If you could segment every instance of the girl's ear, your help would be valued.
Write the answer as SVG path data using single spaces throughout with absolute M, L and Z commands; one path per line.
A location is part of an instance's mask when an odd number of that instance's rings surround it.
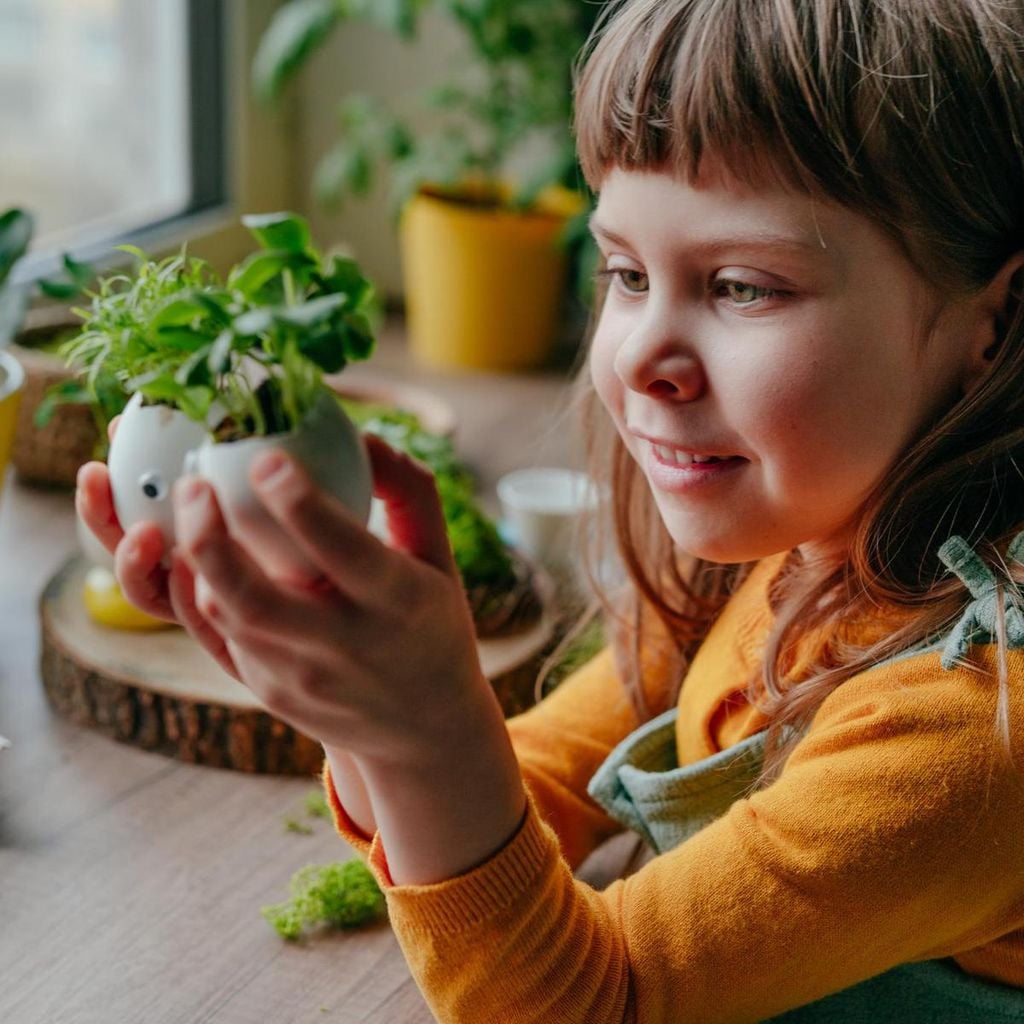
M 965 394 L 971 392 L 983 381 L 1002 346 L 1008 331 L 1024 302 L 1024 251 L 1013 254 L 1003 265 L 989 284 L 978 297 L 978 312 L 977 325 L 968 355 L 963 384 Z

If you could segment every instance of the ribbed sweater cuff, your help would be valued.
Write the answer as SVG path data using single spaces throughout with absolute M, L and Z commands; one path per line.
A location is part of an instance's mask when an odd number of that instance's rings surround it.
M 336 830 L 346 842 L 365 858 L 369 855 L 373 837 L 367 836 L 351 819 L 341 803 L 332 780 L 329 761 L 325 758 L 321 776 L 327 802 L 332 814 Z
M 430 884 L 395 885 L 391 878 L 379 832 L 372 842 L 367 863 L 385 894 L 392 924 L 405 930 L 427 934 L 463 931 L 507 910 L 517 900 L 531 898 L 530 893 L 538 877 L 553 870 L 561 856 L 555 832 L 541 820 L 531 795 L 527 788 L 527 807 L 520 827 L 504 846 L 482 864 L 453 878 Z

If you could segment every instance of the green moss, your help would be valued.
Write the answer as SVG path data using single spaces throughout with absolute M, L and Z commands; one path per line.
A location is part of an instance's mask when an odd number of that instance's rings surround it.
M 473 478 L 464 464 L 457 458 L 451 438 L 426 432 L 415 415 L 398 409 L 389 410 L 378 405 L 362 406 L 355 402 L 340 400 L 353 419 L 364 431 L 377 435 L 392 447 L 417 459 L 433 472 L 437 483 L 447 530 L 455 561 L 466 589 L 484 586 L 500 590 L 512 587 L 515 582 L 515 572 L 510 555 L 494 524 L 483 512 L 475 499 Z
M 298 940 L 306 930 L 319 926 L 347 929 L 361 926 L 383 918 L 386 912 L 384 897 L 370 871 L 360 859 L 354 858 L 346 862 L 306 866 L 294 874 L 290 882 L 291 900 L 261 908 L 261 913 L 282 938 L 291 941 Z
M 308 816 L 328 820 L 331 818 L 331 813 L 322 790 L 317 789 L 308 793 L 305 799 L 305 809 Z
M 305 817 L 315 819 L 331 820 L 331 813 L 322 790 L 318 788 L 308 792 L 305 797 L 301 812 Z M 284 818 L 283 823 L 286 831 L 298 834 L 307 835 L 313 834 L 314 828 L 306 821 L 300 819 L 299 813 Z

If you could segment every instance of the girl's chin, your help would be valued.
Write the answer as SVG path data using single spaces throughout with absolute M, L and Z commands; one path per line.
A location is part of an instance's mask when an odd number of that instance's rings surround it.
M 690 525 L 678 524 L 678 528 L 674 527 L 668 516 L 663 521 L 670 536 L 679 550 L 704 561 L 722 564 L 735 564 L 759 560 L 789 549 L 747 536 L 735 535 L 697 535 Z
M 759 556 L 745 556 L 737 553 L 737 548 L 726 548 L 678 544 L 679 549 L 685 553 L 706 562 L 721 564 L 734 564 L 742 562 L 756 560 Z
M 696 537 L 692 530 L 674 529 L 666 522 L 666 527 L 670 536 L 678 549 L 686 554 L 706 561 L 726 564 L 746 559 L 734 557 L 741 546 L 731 538 L 706 538 Z

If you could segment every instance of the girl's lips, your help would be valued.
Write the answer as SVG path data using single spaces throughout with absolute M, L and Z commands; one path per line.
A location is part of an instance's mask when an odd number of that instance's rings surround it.
M 747 459 L 736 455 L 720 461 L 705 463 L 680 464 L 673 460 L 665 460 L 654 445 L 648 441 L 644 446 L 647 474 L 653 485 L 663 491 L 680 492 L 712 484 L 729 478 L 748 463 Z

